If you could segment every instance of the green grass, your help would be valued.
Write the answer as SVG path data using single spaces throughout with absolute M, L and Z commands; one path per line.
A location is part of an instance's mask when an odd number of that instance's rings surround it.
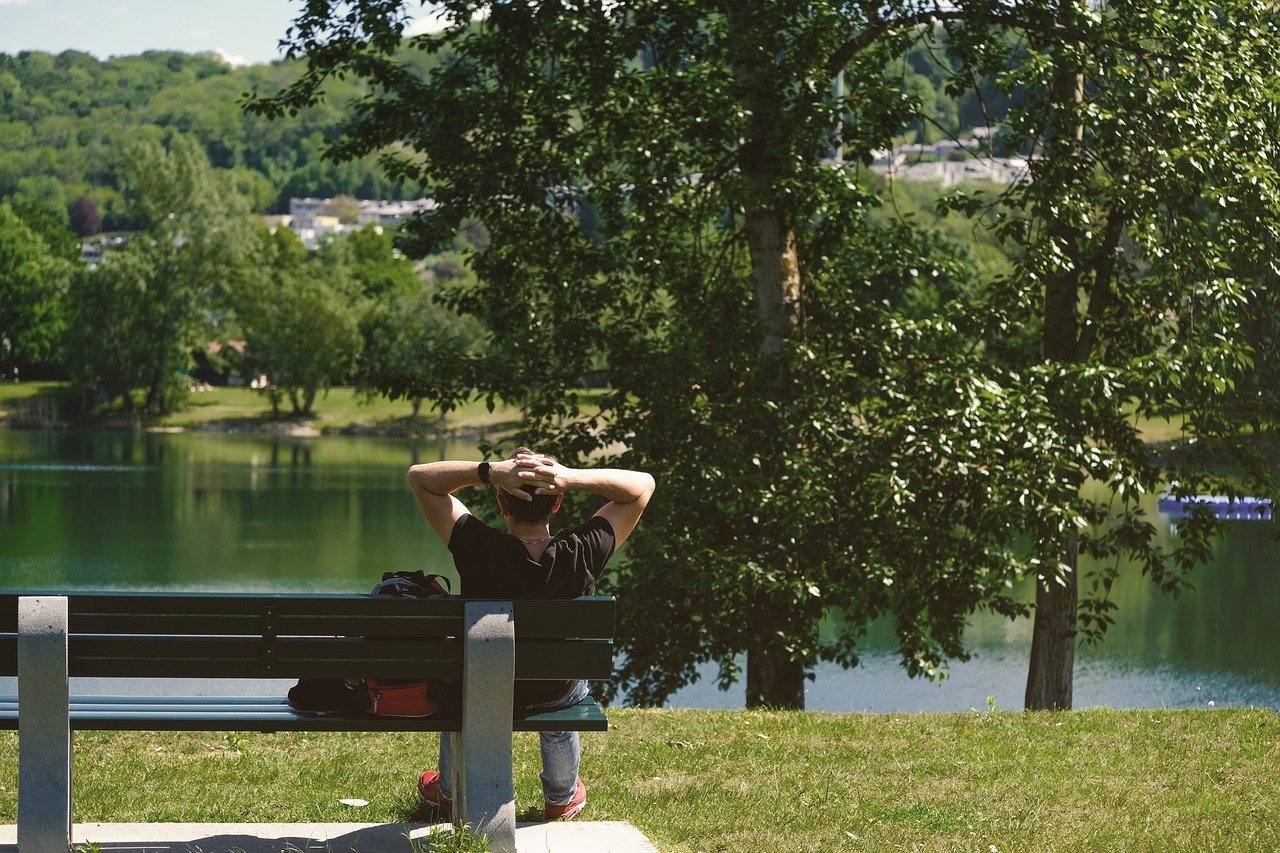
M 513 432 L 521 423 L 521 413 L 518 407 L 497 405 L 492 412 L 480 396 L 442 416 L 438 410 L 424 404 L 415 419 L 410 402 L 403 400 L 393 401 L 381 396 L 371 398 L 353 387 L 337 387 L 316 397 L 311 418 L 293 418 L 287 399 L 282 405 L 280 418 L 273 416 L 269 400 L 259 392 L 245 387 L 217 387 L 211 390 L 192 392 L 184 409 L 167 416 L 143 421 L 144 426 L 155 429 L 198 430 L 275 433 L 299 429 L 327 434 L 346 433 L 419 437 L 450 436 L 499 436 Z M 0 422 L 18 414 L 25 401 L 41 396 L 55 397 L 66 392 L 66 382 L 25 382 L 20 384 L 0 383 Z M 598 412 L 594 402 L 603 391 L 580 390 L 582 411 L 588 415 Z M 96 421 L 116 426 L 124 423 L 118 410 L 95 412 Z M 143 396 L 138 392 L 134 401 L 141 406 Z
M 491 413 L 481 398 L 475 399 L 441 419 L 439 412 L 424 405 L 417 419 L 411 419 L 411 404 L 403 400 L 393 402 L 384 397 L 369 399 L 350 386 L 335 388 L 316 398 L 314 418 L 296 421 L 288 416 L 288 403 L 284 403 L 285 418 L 273 418 L 268 400 L 257 391 L 243 387 L 219 387 L 209 391 L 192 393 L 184 410 L 148 423 L 152 427 L 182 429 L 223 429 L 251 432 L 277 432 L 288 426 L 310 427 L 321 433 L 355 432 L 407 436 L 499 434 L 512 432 L 520 423 L 520 412 L 516 408 L 499 406 Z M 66 388 L 66 382 L 25 382 L 20 384 L 0 383 L 0 421 L 23 400 L 36 396 L 58 394 Z M 1182 417 L 1173 416 L 1168 418 L 1154 417 L 1138 421 L 1139 431 L 1144 441 L 1158 445 L 1184 438 Z M 591 412 L 591 392 L 585 392 L 584 410 Z
M 369 399 L 352 387 L 338 387 L 318 396 L 314 406 L 314 417 L 301 422 L 323 433 L 359 430 L 398 435 L 458 432 L 506 432 L 518 424 L 520 410 L 502 407 L 490 412 L 482 399 L 476 399 L 451 412 L 442 420 L 439 412 L 424 405 L 416 420 L 412 420 L 412 406 L 405 400 L 391 401 L 384 397 Z M 243 387 L 220 387 L 210 391 L 192 393 L 184 410 L 158 420 L 152 425 L 161 427 L 208 428 L 222 424 L 237 428 L 268 427 L 274 420 L 268 400 L 259 392 Z M 289 405 L 285 402 L 281 409 L 288 420 Z
M 816 713 L 613 710 L 610 732 L 583 735 L 590 820 L 630 820 L 665 851 L 992 850 L 1276 850 L 1280 843 L 1280 715 L 1266 710 L 1007 712 L 936 715 L 836 715 Z M 415 812 L 414 781 L 419 770 L 434 765 L 435 739 L 431 735 L 148 733 L 77 733 L 74 818 L 78 821 L 401 821 L 426 817 Z M 517 812 L 521 819 L 534 818 L 541 807 L 536 736 L 517 736 Z M 12 823 L 15 811 L 16 734 L 0 735 L 0 819 Z M 356 810 L 337 801 L 351 797 L 367 799 L 370 806 Z
M 16 383 L 0 380 L 0 409 L 16 402 L 44 394 L 54 393 L 60 391 L 66 387 L 66 383 L 60 382 L 28 382 Z
M 219 387 L 210 391 L 192 392 L 185 410 L 146 423 L 154 428 L 229 430 L 251 432 L 277 432 L 291 426 L 308 427 L 322 433 L 356 432 L 395 435 L 418 435 L 498 433 L 510 432 L 520 421 L 519 409 L 499 406 L 491 413 L 482 399 L 478 398 L 451 412 L 442 419 L 439 412 L 424 405 L 417 419 L 412 418 L 412 407 L 406 400 L 391 401 L 384 397 L 369 399 L 352 387 L 339 387 L 319 396 L 314 405 L 314 418 L 296 419 L 290 417 L 287 401 L 282 408 L 284 416 L 279 419 L 273 417 L 269 402 L 261 393 L 245 387 Z M 55 396 L 66 390 L 66 382 L 24 382 L 20 384 L 0 383 L 0 421 L 15 413 L 24 401 L 40 396 Z

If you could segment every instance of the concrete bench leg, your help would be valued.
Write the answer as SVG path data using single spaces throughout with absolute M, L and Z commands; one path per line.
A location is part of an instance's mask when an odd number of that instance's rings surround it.
M 455 822 L 469 825 L 473 833 L 487 836 L 494 853 L 515 853 L 515 811 L 512 760 L 512 716 L 515 652 L 513 607 L 510 602 L 467 602 L 465 609 L 465 631 L 462 710 L 462 732 L 454 735 L 455 801 Z
M 70 846 L 71 816 L 71 753 L 67 640 L 68 607 L 66 598 L 60 596 L 42 597 L 29 596 L 18 599 L 17 663 L 19 696 L 19 767 L 17 832 L 18 848 L 25 853 L 67 853 Z

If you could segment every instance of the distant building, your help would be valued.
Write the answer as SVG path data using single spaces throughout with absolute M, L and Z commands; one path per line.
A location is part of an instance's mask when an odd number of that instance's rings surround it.
M 313 227 L 315 217 L 324 214 L 329 198 L 291 198 L 289 214 L 294 228 Z
M 288 217 L 266 217 L 268 227 L 278 227 L 284 225 L 293 229 L 303 243 L 309 248 L 315 248 L 325 237 L 346 233 L 370 225 L 381 227 L 394 225 L 405 218 L 418 213 L 433 211 L 436 206 L 434 201 L 426 198 L 409 201 L 359 200 L 359 213 L 356 223 L 342 224 L 337 217 L 326 213 L 331 199 L 325 198 L 295 198 L 290 198 L 290 212 Z
M 407 217 L 423 212 L 433 211 L 436 206 L 434 200 L 423 198 L 411 201 L 384 201 L 364 200 L 360 201 L 360 212 L 357 220 L 359 225 L 373 224 L 378 225 L 392 225 Z
M 967 181 L 987 181 L 1006 184 L 1029 179 L 1029 163 L 1026 157 L 998 157 L 985 154 L 996 131 L 994 127 L 974 127 L 967 138 L 958 140 L 947 139 L 932 143 L 914 143 L 901 145 L 892 150 L 873 151 L 872 170 L 893 179 L 924 181 L 940 181 L 945 188 Z
M 80 245 L 80 255 L 82 263 L 89 269 L 93 269 L 101 263 L 107 253 L 120 249 L 135 235 L 131 234 L 100 234 L 84 239 Z

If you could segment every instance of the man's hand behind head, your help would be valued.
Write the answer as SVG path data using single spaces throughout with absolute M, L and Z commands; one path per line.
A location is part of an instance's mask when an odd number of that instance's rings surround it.
M 535 486 L 535 494 L 560 495 L 572 488 L 572 470 L 550 457 L 531 455 L 525 458 L 517 460 L 520 467 L 517 475 L 524 484 Z

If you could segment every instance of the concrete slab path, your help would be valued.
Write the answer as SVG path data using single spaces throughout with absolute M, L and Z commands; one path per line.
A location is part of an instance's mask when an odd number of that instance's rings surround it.
M 385 853 L 406 853 L 430 848 L 412 846 L 415 841 L 424 840 L 434 826 L 430 824 L 372 824 L 350 823 L 310 824 L 160 824 L 90 823 L 74 825 L 73 843 L 104 853 Z M 645 835 L 629 823 L 618 821 L 519 823 L 516 832 L 517 850 L 525 853 L 657 853 Z M 17 853 L 15 825 L 0 826 L 0 853 Z

